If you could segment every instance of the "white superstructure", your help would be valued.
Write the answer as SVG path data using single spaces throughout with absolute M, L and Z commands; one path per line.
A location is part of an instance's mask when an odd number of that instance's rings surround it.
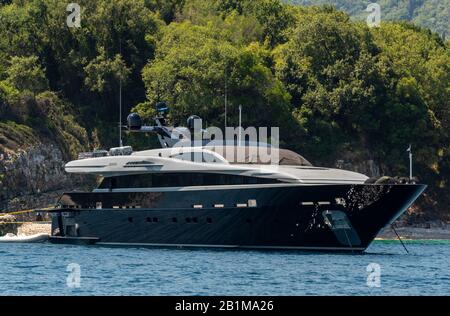
M 65 169 L 68 173 L 88 174 L 99 175 L 106 177 L 110 177 L 150 173 L 172 173 L 195 172 L 236 175 L 261 178 L 269 178 L 289 183 L 308 184 L 363 184 L 369 178 L 365 175 L 344 170 L 327 168 L 313 167 L 302 157 L 290 151 L 280 149 L 280 162 L 286 155 L 298 162 L 290 166 L 289 161 L 279 164 L 261 164 L 257 162 L 247 161 L 243 163 L 236 162 L 225 158 L 225 154 L 219 154 L 217 148 L 199 147 L 179 148 L 170 148 L 141 151 L 125 155 L 113 155 L 101 157 L 76 160 L 66 164 Z M 297 163 L 302 160 L 306 163 Z

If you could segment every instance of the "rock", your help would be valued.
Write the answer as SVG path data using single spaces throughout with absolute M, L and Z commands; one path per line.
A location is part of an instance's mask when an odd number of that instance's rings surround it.
M 66 162 L 60 148 L 53 144 L 45 144 L 41 143 L 25 149 L 20 149 L 15 152 L 2 152 L 0 162 L 0 211 L 4 210 L 12 211 L 33 208 L 45 207 L 54 203 L 58 195 L 63 191 L 69 191 L 82 183 L 82 177 L 68 174 L 63 170 Z
M 16 223 L 16 217 L 12 215 L 1 215 L 0 218 L 0 236 L 3 236 L 9 233 L 17 234 L 18 228 L 21 224 Z
M 382 176 L 382 167 L 377 163 L 373 160 L 369 159 L 370 160 L 359 160 L 361 159 L 353 160 L 341 160 L 343 159 L 335 161 L 335 167 L 339 169 L 343 169 L 358 172 L 366 175 L 370 178 L 378 178 Z
M 7 223 L 16 222 L 17 220 L 15 216 L 13 215 L 8 215 L 10 214 L 1 215 L 0 213 L 0 222 Z
M 18 227 L 17 234 L 20 235 L 29 236 L 37 234 L 51 234 L 51 224 L 49 223 L 25 223 Z

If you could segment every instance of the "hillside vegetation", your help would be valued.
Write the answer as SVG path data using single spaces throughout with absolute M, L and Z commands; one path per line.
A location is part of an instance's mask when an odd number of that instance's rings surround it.
M 82 7 L 80 29 L 66 26 L 66 4 L 56 0 L 0 1 L 0 151 L 14 150 L 29 143 L 50 139 L 58 143 L 67 155 L 73 157 L 80 149 L 117 145 L 119 83 L 123 84 L 124 116 L 133 109 L 150 119 L 156 101 L 167 101 L 171 108 L 171 121 L 183 125 L 188 115 L 199 114 L 208 125 L 224 126 L 223 104 L 226 81 L 229 101 L 229 124 L 237 125 L 238 105 L 244 105 L 243 123 L 247 126 L 280 126 L 282 145 L 300 152 L 318 165 L 333 166 L 340 158 L 355 165 L 365 161 L 373 161 L 383 175 L 408 175 L 407 147 L 412 143 L 415 156 L 415 174 L 431 187 L 419 215 L 428 218 L 448 216 L 450 161 L 449 48 L 439 35 L 413 24 L 392 22 L 370 30 L 364 23 L 355 22 L 345 13 L 330 7 L 308 7 L 287 5 L 278 0 L 145 0 L 77 1 Z
M 356 19 L 361 20 L 365 20 L 368 14 L 366 11 L 368 4 L 375 2 L 381 5 L 382 20 L 391 21 L 409 21 L 426 28 L 428 28 L 437 33 L 443 38 L 448 38 L 450 35 L 450 0 L 360 0 L 285 0 L 286 3 L 301 5 L 332 5 L 339 9 L 344 11 Z

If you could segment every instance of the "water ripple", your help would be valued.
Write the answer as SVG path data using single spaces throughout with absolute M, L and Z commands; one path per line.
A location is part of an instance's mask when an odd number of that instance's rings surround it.
M 450 261 L 450 242 L 415 242 L 406 244 L 411 254 L 407 255 L 398 242 L 375 242 L 364 255 L 330 254 L 287 251 L 249 251 L 237 250 L 121 248 L 89 247 L 43 244 L 0 244 L 0 292 L 6 295 L 450 295 L 450 273 L 447 266 Z M 69 275 L 66 267 L 71 263 L 78 263 L 81 269 L 80 288 L 69 288 L 66 281 Z M 374 288 L 367 285 L 367 266 L 373 262 L 380 266 L 380 288 Z

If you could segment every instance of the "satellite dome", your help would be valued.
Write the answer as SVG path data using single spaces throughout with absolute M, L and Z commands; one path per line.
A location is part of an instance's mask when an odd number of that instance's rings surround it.
M 133 130 L 140 130 L 142 126 L 142 121 L 140 116 L 136 113 L 131 113 L 127 118 L 127 125 L 128 129 Z
M 195 115 L 191 115 L 187 120 L 187 126 L 189 129 L 190 130 L 194 130 L 195 125 L 195 121 L 197 120 L 201 121 L 200 122 L 199 126 L 201 130 L 202 125 L 202 123 L 201 125 L 202 120 L 199 116 Z

